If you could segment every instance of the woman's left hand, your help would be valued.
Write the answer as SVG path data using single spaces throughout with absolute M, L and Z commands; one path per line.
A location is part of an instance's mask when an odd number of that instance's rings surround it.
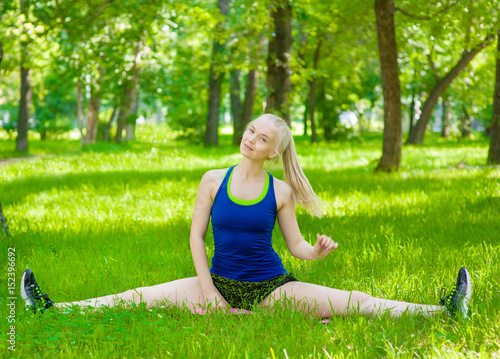
M 320 258 L 324 257 L 338 247 L 338 243 L 334 242 L 331 238 L 325 235 L 321 235 L 317 234 L 317 241 L 314 247 L 313 248 L 313 254 L 316 258 Z

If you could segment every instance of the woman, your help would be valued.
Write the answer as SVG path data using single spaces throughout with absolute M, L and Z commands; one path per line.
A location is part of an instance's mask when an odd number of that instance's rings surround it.
M 191 227 L 190 243 L 197 276 L 157 285 L 127 291 L 123 293 L 76 302 L 54 303 L 40 289 L 30 269 L 24 273 L 21 288 L 23 298 L 36 312 L 36 304 L 43 309 L 53 306 L 62 308 L 74 305 L 98 307 L 130 302 L 138 303 L 145 302 L 147 306 L 152 306 L 161 301 L 167 301 L 179 307 L 187 306 L 193 311 L 202 308 L 237 308 L 248 310 L 254 305 L 264 307 L 289 304 L 301 312 L 323 318 L 357 312 L 363 315 L 374 315 L 387 312 L 392 316 L 397 317 L 404 313 L 430 315 L 446 312 L 466 317 L 471 293 L 470 277 L 466 268 L 460 268 L 457 283 L 451 294 L 440 300 L 440 306 L 415 304 L 376 298 L 361 292 L 345 291 L 297 281 L 292 274 L 287 273 L 280 259 L 272 248 L 271 239 L 276 218 L 291 255 L 304 260 L 311 260 L 325 257 L 339 245 L 326 235 L 318 235 L 314 247 L 305 241 L 300 233 L 295 214 L 295 202 L 301 203 L 311 215 L 321 216 L 320 200 L 314 192 L 299 165 L 291 131 L 285 122 L 277 116 L 265 114 L 249 124 L 240 144 L 240 151 L 243 157 L 240 164 L 229 169 L 211 170 L 204 175 L 199 186 Z M 264 170 L 264 162 L 282 159 L 286 182 L 276 179 Z M 215 251 L 210 269 L 204 241 L 210 218 L 213 228 Z

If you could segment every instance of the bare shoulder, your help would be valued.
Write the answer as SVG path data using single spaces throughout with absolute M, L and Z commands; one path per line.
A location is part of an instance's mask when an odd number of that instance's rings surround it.
M 285 181 L 274 178 L 274 184 L 275 194 L 277 205 L 278 210 L 285 204 L 292 202 L 293 202 L 293 191 L 291 186 L 286 182 Z
M 224 176 L 228 169 L 227 168 L 225 169 L 215 169 L 207 171 L 204 175 L 202 179 L 202 181 L 207 182 L 218 181 L 222 182 Z
M 215 196 L 221 184 L 228 169 L 216 169 L 207 171 L 203 176 L 200 185 L 200 190 L 207 191 L 213 199 Z

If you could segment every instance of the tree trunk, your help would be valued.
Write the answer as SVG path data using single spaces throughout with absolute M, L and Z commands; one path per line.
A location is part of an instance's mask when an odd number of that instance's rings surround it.
M 209 97 L 207 117 L 207 128 L 204 142 L 205 146 L 218 146 L 218 134 L 219 114 L 220 106 L 221 88 L 222 76 L 216 74 L 212 65 L 210 69 L 209 90 Z
M 163 121 L 164 116 L 163 115 L 161 103 L 159 100 L 157 100 L 155 101 L 156 115 L 156 123 L 159 124 Z
M 3 59 L 3 52 L 1 40 L 0 38 L 0 69 L 1 67 L 1 63 Z
M 83 146 L 85 143 L 85 137 L 83 131 L 84 114 L 83 113 L 83 96 L 81 83 L 81 79 L 82 78 L 78 77 L 77 82 L 77 117 L 78 127 L 81 137 L 81 145 Z
M 300 39 L 299 47 L 297 51 L 299 63 L 305 70 L 307 67 L 307 65 L 305 56 L 307 47 L 308 39 L 308 32 L 301 32 Z M 304 101 L 303 125 L 303 137 L 307 136 L 308 132 L 308 125 L 309 105 L 310 101 L 308 93 Z M 305 19 L 305 14 L 303 14 L 304 19 L 301 23 L 301 28 L 306 28 L 307 23 Z M 301 68 L 300 67 L 297 72 L 300 77 Z
M 488 155 L 487 164 L 500 164 L 500 30 L 498 36 L 496 72 L 496 77 L 494 94 L 492 122 L 490 132 L 490 145 Z
M 127 122 L 126 127 L 126 133 L 125 140 L 127 141 L 131 141 L 136 139 L 135 135 L 136 123 L 139 101 L 137 101 L 137 97 L 136 95 L 135 105 L 132 111 L 131 116 L 129 116 L 129 121 L 131 122 Z
M 125 137 L 125 141 L 131 141 L 135 140 L 135 130 L 136 126 L 135 123 L 127 123 L 125 129 L 126 130 Z
M 217 37 L 223 33 L 227 16 L 229 4 L 229 0 L 218 0 L 218 5 L 220 14 L 224 15 L 224 21 L 217 23 L 215 39 L 213 44 L 212 57 L 210 68 L 209 89 L 209 93 L 207 117 L 207 126 L 204 143 L 205 146 L 218 146 L 218 130 L 221 90 L 221 86 L 224 74 L 219 67 L 219 57 L 223 51 L 224 45 Z
M 120 102 L 119 109 L 119 115 L 117 123 L 117 131 L 115 137 L 115 141 L 119 143 L 122 141 L 123 130 L 126 129 L 126 138 L 131 139 L 135 138 L 135 134 L 130 133 L 131 131 L 135 131 L 135 123 L 136 119 L 134 115 L 137 111 L 139 84 L 138 86 L 139 73 L 138 64 L 139 62 L 141 45 L 137 43 L 132 71 L 132 78 L 130 81 L 128 78 L 123 81 L 122 89 L 123 91 Z M 129 127 L 130 124 L 134 125 L 133 127 Z
M 238 132 L 239 136 L 238 139 L 238 143 L 240 142 L 243 133 L 247 125 L 251 122 L 253 114 L 253 109 L 255 100 L 257 84 L 258 74 L 259 74 L 257 70 L 249 70 L 247 77 L 245 94 L 245 98 L 243 108 L 243 112 L 241 120 L 238 128 Z
M 21 68 L 21 89 L 19 111 L 18 119 L 17 124 L 17 130 L 16 151 L 28 151 L 28 135 L 29 125 L 30 107 L 32 95 L 31 90 L 30 68 L 25 68 L 22 63 Z
M 409 144 L 420 144 L 423 142 L 424 134 L 435 106 L 439 98 L 451 83 L 470 62 L 488 43 L 491 39 L 491 36 L 488 36 L 485 41 L 469 51 L 464 51 L 464 52 L 461 58 L 453 68 L 441 79 L 437 82 L 430 94 L 423 107 L 421 115 L 415 126 L 409 136 L 407 142 Z
M 126 83 L 123 83 L 123 93 L 120 101 L 119 110 L 119 114 L 117 122 L 117 131 L 115 135 L 115 141 L 119 143 L 122 141 L 122 135 L 125 128 L 125 122 L 126 118 L 130 113 L 130 105 L 128 99 L 130 96 L 129 89 L 127 89 Z
M 316 95 L 316 78 L 314 78 L 310 83 L 310 102 L 309 106 L 311 130 L 311 143 L 313 143 L 317 142 L 317 134 L 315 120 L 314 113 L 315 115 Z
M 442 110 L 442 123 L 441 138 L 445 138 L 449 137 L 450 131 L 451 117 L 451 113 L 449 108 L 449 104 L 448 97 L 444 95 L 443 99 Z
M 8 226 L 7 221 L 3 213 L 2 207 L 0 202 L 0 222 L 1 226 L 0 233 L 3 235 L 9 236 L 12 234 L 10 234 Z
M 467 109 L 464 104 L 463 109 L 463 113 L 460 118 L 460 126 L 461 138 L 466 138 L 470 136 L 472 131 L 471 125 L 472 125 L 473 120 L 473 116 L 469 113 Z
M 303 136 L 307 136 L 308 132 L 308 123 L 309 105 L 310 101 L 308 95 L 305 100 L 304 106 L 303 121 L 303 126 L 304 124 L 303 131 Z
M 327 141 L 331 141 L 333 138 L 333 130 L 337 123 L 338 115 L 335 110 L 331 103 L 327 100 L 326 95 L 326 80 L 321 78 L 317 84 L 317 91 L 318 93 L 316 102 L 319 124 L 322 127 L 324 139 Z
M 21 41 L 21 63 L 20 67 L 21 75 L 21 87 L 18 118 L 17 123 L 17 129 L 16 150 L 25 152 L 28 151 L 28 134 L 29 126 L 30 108 L 32 96 L 31 86 L 30 69 L 28 63 L 29 58 L 28 41 Z M 27 18 L 27 10 L 24 4 L 24 0 L 20 0 L 20 10 L 26 20 Z
M 311 143 L 317 142 L 317 138 L 315 120 L 315 116 L 316 94 L 316 84 L 317 80 L 316 78 L 316 74 L 314 74 L 312 80 L 309 82 L 310 86 L 310 95 L 309 97 L 310 101 L 309 106 L 310 115 L 311 131 L 312 135 L 311 136 Z M 313 69 L 316 70 L 318 62 L 319 62 L 320 52 L 322 44 L 322 39 L 320 39 L 315 50 L 313 62 Z
M 409 133 L 412 131 L 414 119 L 415 117 L 415 108 L 416 104 L 415 97 L 415 91 L 416 90 L 412 89 L 411 102 L 410 106 L 409 123 Z
M 106 141 L 110 141 L 110 128 L 115 118 L 119 107 L 118 105 L 114 105 L 113 110 L 108 122 L 107 123 L 104 130 L 103 140 Z
M 98 118 L 99 111 L 100 107 L 101 95 L 98 91 L 92 88 L 91 93 L 91 97 L 89 103 L 89 108 L 87 118 L 86 129 L 86 133 L 85 144 L 91 144 L 95 143 L 97 134 Z
M 394 16 L 393 11 L 394 5 L 392 0 L 375 0 L 375 8 L 377 28 L 378 43 L 381 68 L 381 76 L 384 99 L 384 123 L 383 146 L 383 153 L 376 170 L 385 171 L 387 172 L 398 169 L 401 157 L 402 133 L 401 110 L 401 93 L 399 77 L 399 70 L 397 60 L 397 48 L 395 36 Z
M 266 112 L 274 113 L 280 116 L 290 125 L 290 113 L 287 95 L 291 88 L 290 68 L 289 61 L 291 54 L 292 37 L 291 30 L 292 8 L 288 0 L 274 0 L 272 6 L 271 14 L 274 21 L 274 32 L 269 41 L 267 64 L 268 69 L 267 78 L 267 86 L 269 94 L 267 99 L 266 108 Z
M 241 107 L 240 92 L 240 69 L 235 70 L 231 71 L 230 78 L 230 90 L 231 112 L 233 120 L 233 144 L 237 146 L 240 142 L 241 133 L 238 132 L 240 127 L 242 111 Z

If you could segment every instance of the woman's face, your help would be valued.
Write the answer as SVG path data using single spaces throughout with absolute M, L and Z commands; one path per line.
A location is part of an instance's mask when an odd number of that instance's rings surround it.
M 277 129 L 275 125 L 270 121 L 263 118 L 259 118 L 252 123 L 252 124 L 244 133 L 240 146 L 240 151 L 242 155 L 250 159 L 266 160 L 267 159 L 276 157 L 279 153 L 276 151 Z

